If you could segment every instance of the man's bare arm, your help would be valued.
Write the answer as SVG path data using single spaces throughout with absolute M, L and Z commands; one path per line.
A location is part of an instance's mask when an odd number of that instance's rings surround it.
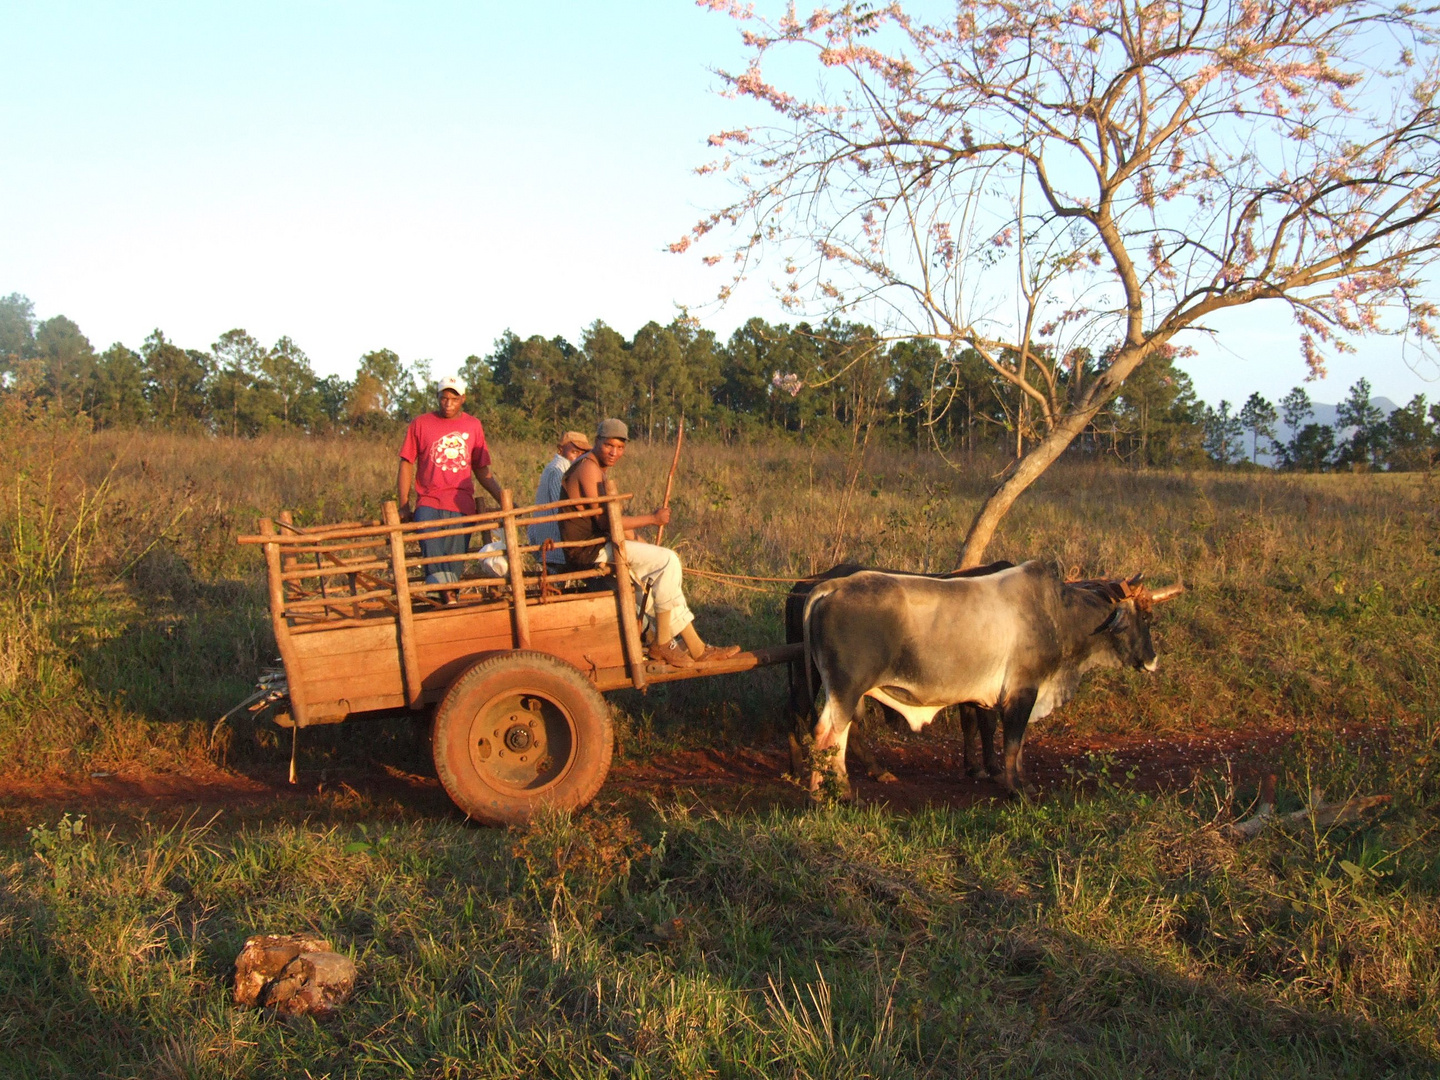
M 413 462 L 400 458 L 396 481 L 397 491 L 397 500 L 402 521 L 411 520 L 411 511 L 409 505 L 411 491 L 415 473 L 415 466 Z
M 586 459 L 576 470 L 575 476 L 579 489 L 579 498 L 593 498 L 602 495 L 603 470 L 591 459 Z M 629 534 L 635 529 L 670 523 L 670 511 L 668 507 L 663 507 L 649 514 L 643 515 L 624 515 L 621 520 L 623 529 Z
M 502 504 L 502 488 L 494 478 L 489 465 L 485 465 L 474 471 L 475 475 L 482 487 L 491 495 L 497 507 Z

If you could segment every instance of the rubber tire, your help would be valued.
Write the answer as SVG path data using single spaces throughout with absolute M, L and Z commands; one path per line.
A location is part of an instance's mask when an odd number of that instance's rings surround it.
M 544 805 L 573 811 L 587 805 L 601 789 L 613 758 L 614 732 L 608 705 L 592 683 L 575 667 L 546 653 L 518 650 L 486 656 L 469 667 L 452 683 L 435 712 L 431 749 L 439 778 L 449 796 L 470 818 L 485 824 L 500 826 L 526 823 Z M 518 692 L 546 699 L 567 717 L 574 732 L 568 765 L 555 783 L 534 795 L 495 785 L 473 764 L 468 739 L 472 723 L 492 701 Z

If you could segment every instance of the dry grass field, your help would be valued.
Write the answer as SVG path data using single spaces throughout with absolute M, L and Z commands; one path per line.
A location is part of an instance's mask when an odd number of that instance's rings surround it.
M 940 1076 L 1433 1076 L 1440 1067 L 1440 848 L 1436 799 L 1440 791 L 1440 501 L 1428 476 L 1139 473 L 1105 465 L 1060 465 L 1016 507 L 989 557 L 1039 558 L 1086 575 L 1143 572 L 1190 588 L 1158 618 L 1159 671 L 1100 673 L 1033 737 L 1095 746 L 1163 748 L 1201 735 L 1230 740 L 1231 760 L 1170 785 L 1145 784 L 1122 756 L 1095 752 L 1032 801 L 896 811 L 877 804 L 799 808 L 792 799 L 741 811 L 694 788 L 605 793 L 587 813 L 507 832 L 472 828 L 433 799 L 416 801 L 347 777 L 425 772 L 408 723 L 384 721 L 305 733 L 296 797 L 205 802 L 205 783 L 282 776 L 290 747 L 268 723 L 210 728 L 272 658 L 259 557 L 232 539 L 283 506 L 307 522 L 376 516 L 393 483 L 393 446 L 356 439 L 236 441 L 135 432 L 88 433 L 64 423 L 0 415 L 0 1075 L 21 1077 Z M 689 445 L 668 534 L 690 566 L 781 578 L 846 559 L 908 569 L 947 569 L 992 470 L 873 448 L 861 464 L 833 450 Z M 774 748 L 782 741 L 783 675 L 773 671 L 613 695 L 624 765 L 702 749 Z M 228 965 L 250 932 L 316 929 L 358 960 L 358 995 L 331 1024 L 282 1023 L 229 1005 Z M 1281 811 L 1301 807 L 1308 792 L 1389 794 L 1390 802 L 1360 824 L 1272 830 L 1245 842 L 1220 827 L 1252 801 L 1260 772 L 1278 774 Z M 779 584 L 743 589 L 695 577 L 687 585 L 707 637 L 758 645 L 780 640 Z M 671 448 L 634 445 L 618 472 L 643 509 L 658 500 Z M 502 443 L 494 448 L 500 481 L 528 497 L 548 448 Z M 183 800 L 100 799 L 92 773 L 187 785 Z M 928 734 L 890 741 L 921 754 L 944 740 Z

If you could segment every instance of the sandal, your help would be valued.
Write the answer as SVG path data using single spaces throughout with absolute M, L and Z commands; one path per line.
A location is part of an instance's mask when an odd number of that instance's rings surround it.
M 687 668 L 693 666 L 695 662 L 688 650 L 678 639 L 674 639 L 663 645 L 658 644 L 651 645 L 647 651 L 648 658 L 675 668 Z

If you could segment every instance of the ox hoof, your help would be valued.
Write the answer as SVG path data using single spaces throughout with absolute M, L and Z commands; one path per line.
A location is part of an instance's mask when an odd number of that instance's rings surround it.
M 980 766 L 975 766 L 967 769 L 966 772 L 969 777 L 976 780 L 986 780 L 991 779 L 992 773 L 987 769 Z
M 879 783 L 889 784 L 898 782 L 898 779 L 894 774 L 887 770 L 882 769 L 871 774 L 872 778 Z

